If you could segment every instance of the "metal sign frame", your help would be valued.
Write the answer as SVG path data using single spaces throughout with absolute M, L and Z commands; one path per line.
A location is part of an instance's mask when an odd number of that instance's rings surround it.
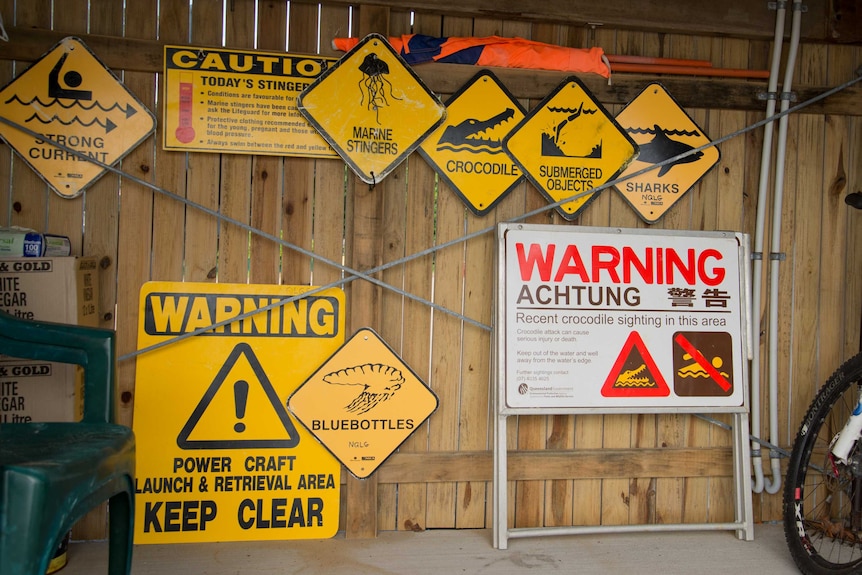
M 497 267 L 495 297 L 496 322 L 494 356 L 494 396 L 495 413 L 493 459 L 494 474 L 493 543 L 496 548 L 507 549 L 509 538 L 615 532 L 734 530 L 740 539 L 753 540 L 753 514 L 750 484 L 750 460 L 747 365 L 751 357 L 750 287 L 748 262 L 750 258 L 747 235 L 733 232 L 697 232 L 612 228 L 593 228 L 582 226 L 565 226 L 500 223 L 497 230 Z M 539 402 L 539 406 L 512 406 L 507 399 L 508 385 L 507 338 L 511 337 L 507 307 L 512 294 L 508 293 L 507 273 L 510 256 L 507 235 L 511 230 L 555 236 L 575 244 L 597 234 L 602 234 L 627 238 L 645 237 L 667 242 L 670 236 L 696 240 L 733 240 L 739 243 L 735 261 L 726 264 L 738 266 L 739 327 L 737 349 L 744 357 L 733 376 L 742 390 L 740 401 L 715 402 L 694 400 L 682 405 L 645 396 L 642 402 L 622 402 L 622 407 L 610 407 L 602 403 L 577 406 L 570 403 L 563 407 L 553 406 L 553 400 Z M 729 413 L 732 417 L 732 437 L 734 492 L 734 521 L 719 523 L 652 524 L 596 526 L 508 528 L 507 418 L 514 415 L 550 414 L 601 414 L 605 413 Z M 623 351 L 631 346 L 628 340 Z M 524 391 L 518 386 L 516 393 Z

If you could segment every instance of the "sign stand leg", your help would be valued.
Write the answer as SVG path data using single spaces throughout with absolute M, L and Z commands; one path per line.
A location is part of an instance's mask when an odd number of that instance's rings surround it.
M 742 524 L 742 528 L 736 531 L 738 538 L 751 542 L 754 538 L 752 497 L 751 486 L 751 475 L 750 446 L 748 434 L 749 426 L 749 417 L 747 412 L 733 413 L 733 464 L 735 499 L 735 519 Z
M 508 515 L 507 508 L 508 504 L 507 479 L 506 415 L 497 415 L 494 435 L 493 480 L 493 539 L 495 548 L 507 550 L 508 526 Z

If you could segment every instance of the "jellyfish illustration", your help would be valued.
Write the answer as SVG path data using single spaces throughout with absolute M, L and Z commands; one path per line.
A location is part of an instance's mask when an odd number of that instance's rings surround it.
M 368 412 L 379 404 L 392 398 L 405 382 L 405 378 L 400 370 L 390 365 L 369 363 L 350 367 L 324 375 L 323 380 L 329 384 L 355 386 L 361 390 L 344 409 L 349 413 L 362 414 Z
M 392 93 L 392 83 L 384 77 L 389 73 L 389 68 L 386 62 L 378 58 L 375 53 L 369 53 L 358 68 L 364 74 L 359 83 L 361 96 L 360 104 L 365 103 L 367 95 L 367 109 L 375 111 L 377 121 L 379 125 L 379 108 L 390 105 L 384 92 L 388 85 L 391 99 L 401 100 Z

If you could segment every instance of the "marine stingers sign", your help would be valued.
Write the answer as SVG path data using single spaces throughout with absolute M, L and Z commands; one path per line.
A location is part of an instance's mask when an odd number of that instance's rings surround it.
M 719 150 L 714 146 L 680 157 L 711 142 L 705 133 L 660 84 L 654 82 L 646 88 L 617 115 L 616 120 L 639 145 L 640 153 L 620 176 L 623 180 L 616 188 L 646 223 L 655 223 L 720 160 Z M 629 176 L 650 166 L 673 158 L 678 158 L 657 169 L 647 171 L 637 176 Z
M 509 135 L 503 143 L 508 152 L 521 167 L 531 182 L 553 203 L 591 190 L 614 179 L 637 154 L 637 145 L 623 130 L 577 78 L 571 76 L 533 110 Z M 556 210 L 567 220 L 574 220 L 598 194 L 589 193 L 574 200 L 562 203 Z
M 513 188 L 521 181 L 522 173 L 519 166 L 509 158 L 502 146 L 502 140 L 524 117 L 524 110 L 518 102 L 490 71 L 482 71 L 456 93 L 447 103 L 447 120 L 421 144 L 419 151 L 461 198 L 472 212 L 480 216 L 486 214 Z
M 87 160 L 91 158 L 109 166 L 113 165 L 138 145 L 155 130 L 155 117 L 96 57 L 78 38 L 70 37 L 63 40 L 0 91 L 0 116 L 44 137 L 36 138 L 4 123 L 0 125 L 0 135 L 45 182 L 61 196 L 74 198 L 105 173 L 106 169 Z M 53 145 L 48 141 L 53 141 L 79 153 L 82 157 Z
M 299 111 L 316 128 L 358 176 L 366 183 L 373 184 L 380 181 L 404 160 L 445 119 L 445 108 L 436 95 L 429 91 L 411 69 L 381 35 L 371 34 L 365 38 L 301 93 L 297 100 Z
M 369 477 L 437 408 L 438 401 L 435 395 L 374 331 L 366 328 L 360 330 L 289 398 L 289 410 L 359 479 Z
M 137 439 L 135 543 L 164 543 L 323 538 L 335 535 L 339 522 L 340 464 L 286 412 L 286 399 L 344 340 L 344 292 L 332 288 L 304 297 L 307 286 L 150 282 L 142 287 L 140 305 L 139 349 L 222 322 L 227 324 L 145 353 L 137 358 L 134 427 Z M 232 322 L 239 315 L 293 299 L 286 303 Z
M 505 336 L 505 401 L 508 408 L 637 408 L 650 407 L 687 408 L 743 406 L 746 399 L 744 371 L 746 367 L 744 277 L 746 266 L 744 235 L 727 232 L 674 232 L 562 226 L 517 225 L 505 224 L 504 328 Z

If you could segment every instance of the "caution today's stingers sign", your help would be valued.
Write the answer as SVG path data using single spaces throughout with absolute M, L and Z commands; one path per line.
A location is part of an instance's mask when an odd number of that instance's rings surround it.
M 311 287 L 301 286 L 151 282 L 143 286 L 140 302 L 139 349 L 143 349 L 194 331 L 204 332 L 140 354 L 137 361 L 134 425 L 137 443 L 135 543 L 164 543 L 321 538 L 334 536 L 339 525 L 340 463 L 286 411 L 287 397 L 344 342 L 344 299 L 342 290 L 330 289 L 303 296 Z M 253 311 L 244 319 L 230 320 Z

